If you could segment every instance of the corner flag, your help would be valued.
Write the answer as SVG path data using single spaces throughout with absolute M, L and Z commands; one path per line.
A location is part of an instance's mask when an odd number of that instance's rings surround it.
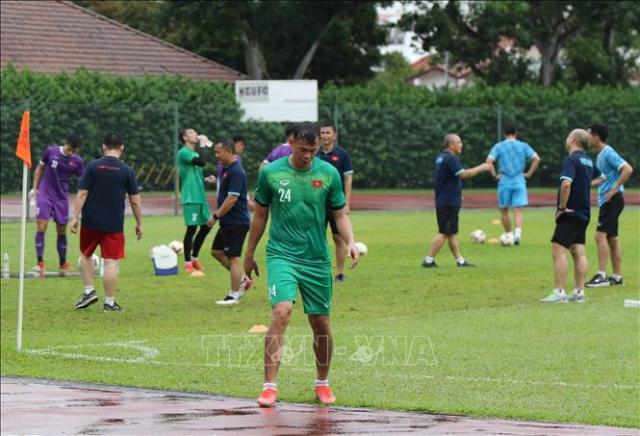
M 31 158 L 30 141 L 30 111 L 24 111 L 22 119 L 21 126 L 16 149 L 16 156 L 22 160 L 30 169 L 32 166 Z
M 22 329 L 23 311 L 24 289 L 24 273 L 25 251 L 26 218 L 27 204 L 27 184 L 28 168 L 32 167 L 30 144 L 30 111 L 24 111 L 22 119 L 21 126 L 16 149 L 16 156 L 23 161 L 22 200 L 21 230 L 20 239 L 19 288 L 18 311 L 17 340 L 17 351 L 22 352 Z

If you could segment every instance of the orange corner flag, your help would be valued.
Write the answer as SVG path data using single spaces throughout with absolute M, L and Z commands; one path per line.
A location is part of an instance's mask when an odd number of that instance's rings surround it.
M 30 111 L 24 111 L 23 115 L 16 151 L 16 156 L 22 160 L 30 169 L 32 166 L 31 158 L 30 141 Z

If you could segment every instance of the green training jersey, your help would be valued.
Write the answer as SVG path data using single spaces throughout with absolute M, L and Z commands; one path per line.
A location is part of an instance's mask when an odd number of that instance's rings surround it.
M 270 236 L 267 246 L 267 258 L 283 258 L 304 264 L 315 265 L 331 264 L 326 239 L 326 211 L 328 206 L 336 210 L 343 208 L 346 204 L 339 173 L 333 166 L 317 158 L 314 159 L 310 168 L 306 170 L 297 170 L 290 165 L 288 157 L 283 157 L 264 167 L 259 173 L 255 199 L 261 206 L 270 207 L 271 215 Z
M 182 204 L 207 204 L 205 192 L 203 169 L 191 163 L 193 159 L 199 156 L 197 152 L 184 145 L 178 152 L 176 156 L 176 160 L 179 172 L 181 184 L 181 200 Z

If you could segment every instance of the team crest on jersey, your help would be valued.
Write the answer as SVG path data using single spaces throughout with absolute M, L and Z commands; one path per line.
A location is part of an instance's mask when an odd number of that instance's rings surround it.
M 285 186 L 289 185 L 290 181 L 285 179 L 279 181 L 280 185 Z
M 312 186 L 316 188 L 322 187 L 323 183 L 321 180 L 313 180 L 312 182 Z
M 335 155 L 331 157 L 331 159 L 333 162 L 337 162 L 339 161 L 339 157 Z

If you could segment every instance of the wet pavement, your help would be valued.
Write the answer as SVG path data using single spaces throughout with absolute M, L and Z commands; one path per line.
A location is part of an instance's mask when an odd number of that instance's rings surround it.
M 218 396 L 110 386 L 3 377 L 1 381 L 1 434 L 228 434 L 251 435 L 400 434 L 467 434 L 472 433 L 512 435 L 639 435 L 638 430 L 621 428 L 498 420 L 486 420 L 455 416 L 380 411 L 364 409 L 291 404 L 279 403 L 275 409 L 261 409 L 251 400 Z

